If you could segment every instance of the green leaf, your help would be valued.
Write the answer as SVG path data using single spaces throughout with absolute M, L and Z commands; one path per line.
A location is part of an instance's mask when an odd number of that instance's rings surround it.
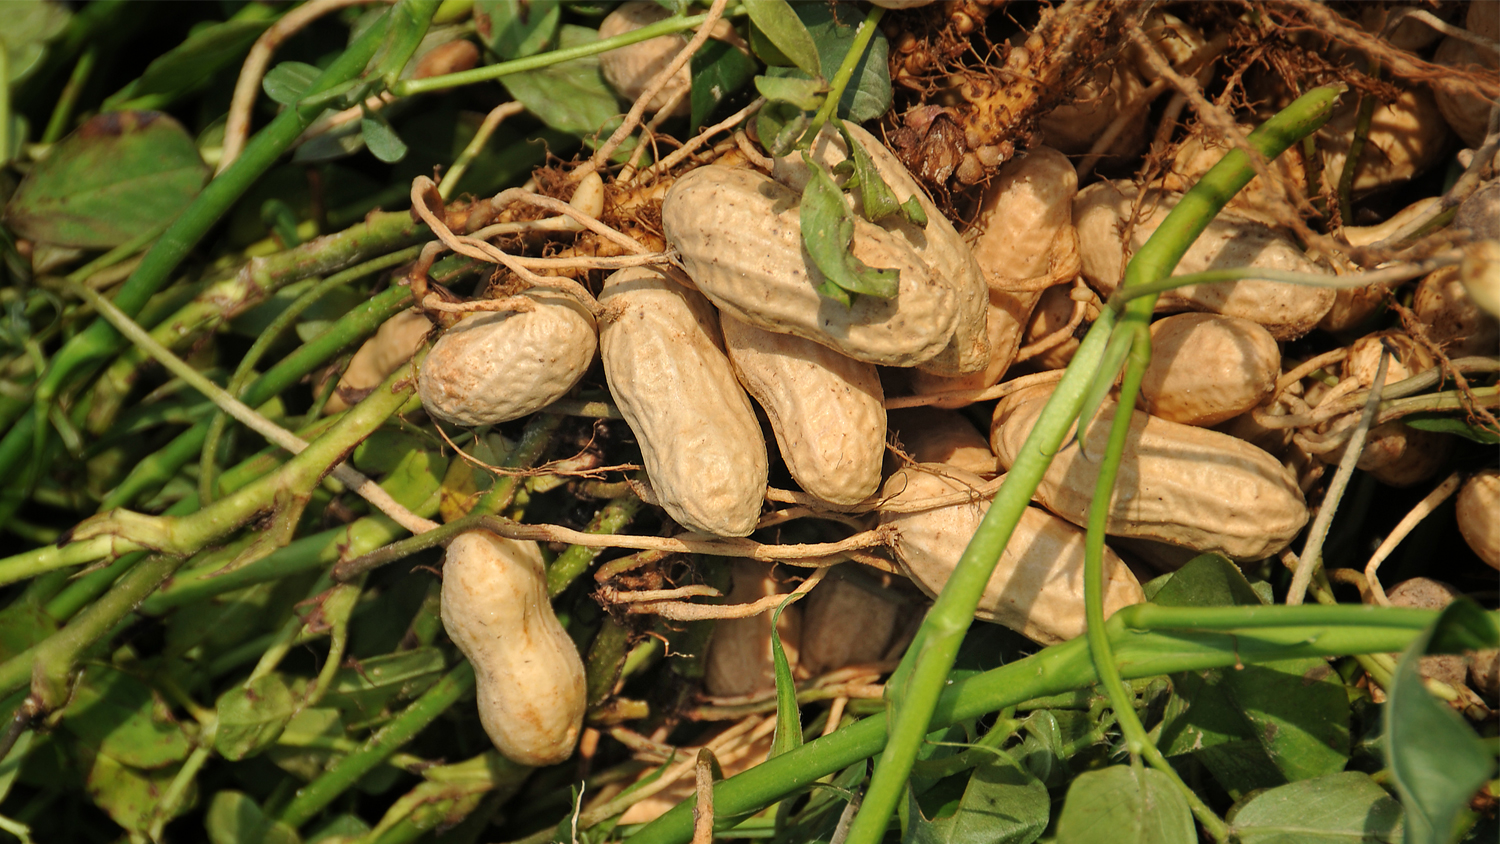
M 404 158 L 408 150 L 407 146 L 389 125 L 381 119 L 365 115 L 361 121 L 361 130 L 366 144 L 375 157 L 385 163 L 393 163 Z
M 791 151 L 795 143 L 807 129 L 811 121 L 811 115 L 790 104 L 772 102 L 761 108 L 757 114 L 757 133 L 763 147 L 773 156 L 781 156 Z
M 17 600 L 0 611 L 0 660 L 8 660 L 40 642 L 58 629 L 57 621 L 35 602 L 28 600 Z
M 61 142 L 23 181 L 5 208 L 5 222 L 20 236 L 48 243 L 94 249 L 112 248 L 154 229 L 179 215 L 207 181 L 211 172 L 200 159 L 193 140 L 174 119 L 155 112 L 112 112 L 93 117 Z
M 836 116 L 857 122 L 863 122 L 881 117 L 892 105 L 892 89 L 888 72 L 888 40 L 882 31 L 876 30 L 865 55 L 860 59 L 839 104 Z M 840 66 L 865 18 L 866 10 L 857 4 L 804 2 L 796 4 L 796 11 L 817 44 L 822 66 L 831 72 Z
M 755 76 L 754 83 L 756 88 L 768 101 L 787 103 L 802 111 L 815 111 L 824 103 L 821 92 L 827 87 L 814 80 L 797 77 L 783 77 Z
M 440 678 L 445 667 L 443 654 L 438 648 L 427 647 L 364 659 L 357 667 L 341 669 L 335 676 L 330 688 L 321 702 L 322 706 L 335 708 L 362 719 L 374 717 L 389 703 L 395 700 L 413 698 L 428 688 Z
M 1402 839 L 1401 806 L 1366 774 L 1350 771 L 1285 785 L 1259 794 L 1243 804 L 1233 818 L 1231 828 L 1242 844 L 1396 844 Z
M 5 4 L 5 25 L 0 27 L 0 49 L 7 51 L 8 81 L 13 85 L 30 75 L 41 63 L 46 54 L 48 42 L 63 32 L 69 21 L 71 14 L 65 4 L 51 0 L 27 0 L 27 2 L 10 2 Z
M 1167 576 L 1165 582 L 1150 600 L 1157 605 L 1174 607 L 1253 606 L 1263 602 L 1238 567 L 1225 557 L 1213 554 L 1205 554 L 1194 558 L 1179 570 Z
M 93 754 L 86 780 L 86 789 L 96 805 L 107 813 L 112 820 L 128 831 L 143 832 L 151 822 L 162 793 L 167 789 L 179 770 L 180 764 L 154 770 L 143 770 L 124 765 L 105 753 Z M 177 814 L 191 806 L 191 798 L 178 802 Z
M 1188 804 L 1169 777 L 1153 769 L 1117 765 L 1079 775 L 1069 787 L 1057 826 L 1056 844 L 1196 844 L 1198 839 Z
M 219 754 L 232 761 L 255 755 L 276 741 L 295 712 L 299 701 L 279 673 L 271 673 L 258 678 L 247 687 L 236 685 L 221 695 L 217 703 L 218 730 L 215 736 L 214 747 Z
M 1451 839 L 1456 820 L 1478 788 L 1492 776 L 1496 761 L 1490 749 L 1463 717 L 1427 692 L 1417 667 L 1433 640 L 1472 642 L 1495 648 L 1497 637 L 1494 621 L 1468 598 L 1460 597 L 1445 609 L 1435 624 L 1412 643 L 1399 660 L 1384 712 L 1384 755 L 1405 812 L 1406 844 L 1443 844 Z
M 1028 844 L 1038 839 L 1047 826 L 1050 814 L 1050 801 L 1046 786 L 1006 758 L 975 768 L 953 813 L 930 820 L 924 817 L 915 798 L 908 792 L 909 827 L 902 844 Z
M 824 75 L 819 46 L 796 10 L 785 0 L 746 0 L 746 8 L 755 27 L 788 61 L 814 78 Z
M 300 839 L 294 829 L 267 816 L 254 799 L 240 792 L 226 790 L 215 793 L 205 818 L 205 825 L 209 840 L 213 844 L 299 844 Z
M 511 95 L 533 114 L 552 128 L 585 138 L 604 133 L 619 116 L 620 110 L 615 94 L 602 77 L 597 56 L 588 56 L 540 69 L 507 75 L 501 80 Z M 565 24 L 560 30 L 559 47 L 565 48 L 598 41 L 598 30 Z
M 190 744 L 165 705 L 157 702 L 151 689 L 135 677 L 109 666 L 95 665 L 87 669 L 64 713 L 63 726 L 84 743 L 123 764 L 142 769 L 160 768 L 185 759 L 190 751 Z
M 777 701 L 776 726 L 769 755 L 770 759 L 802 746 L 803 737 L 795 682 L 782 644 L 778 626 L 783 610 L 793 602 L 794 598 L 789 597 L 773 612 L 771 642 Z
M 704 124 L 720 103 L 743 88 L 754 75 L 757 66 L 754 60 L 726 42 L 711 38 L 691 58 L 690 122 L 693 132 Z
M 1500 442 L 1500 435 L 1492 430 L 1476 425 L 1472 425 L 1463 419 L 1437 413 L 1425 413 L 1423 414 L 1413 414 L 1402 419 L 1405 425 L 1418 430 L 1457 435 L 1479 443 L 1492 445 Z
M 150 95 L 193 91 L 206 86 L 218 71 L 240 63 L 256 39 L 273 21 L 269 19 L 255 20 L 238 19 L 210 24 L 193 32 L 180 44 L 155 59 L 128 90 L 129 99 Z
M 504 61 L 532 55 L 541 52 L 558 32 L 561 15 L 561 3 L 557 0 L 476 0 L 473 13 L 475 24 L 484 43 Z
M 906 205 L 899 202 L 894 193 L 880 175 L 868 153 L 851 135 L 840 120 L 838 127 L 850 152 L 850 157 L 846 163 L 852 164 L 853 173 L 845 187 L 859 190 L 863 216 L 868 220 L 875 222 L 896 214 L 907 215 L 909 220 L 920 225 L 925 224 L 926 216 L 915 196 L 910 197 Z M 914 207 L 922 222 L 911 218 L 907 212 L 908 206 Z
M 830 295 L 830 285 L 848 292 L 862 293 L 882 298 L 893 298 L 899 290 L 899 271 L 894 269 L 877 269 L 868 267 L 850 252 L 854 229 L 854 221 L 841 192 L 823 166 L 808 159 L 810 178 L 803 192 L 799 215 L 803 244 L 813 262 L 827 282 L 819 287 L 820 292 Z
M 4 801 L 10 790 L 27 756 L 36 735 L 34 731 L 25 731 L 18 737 L 3 761 L 0 761 L 0 802 Z
M 305 63 L 293 61 L 286 61 L 277 64 L 267 72 L 262 82 L 262 88 L 272 100 L 282 105 L 295 105 L 311 89 L 312 85 L 322 72 L 319 68 Z

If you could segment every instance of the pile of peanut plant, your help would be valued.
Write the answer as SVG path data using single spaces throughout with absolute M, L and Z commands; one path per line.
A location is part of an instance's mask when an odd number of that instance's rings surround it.
M 0 836 L 33 841 L 392 842 L 1007 842 L 1443 842 L 1496 838 L 1500 523 L 1500 4 L 732 0 L 424 0 L 190 4 L 10 2 L 0 42 L 0 533 Z

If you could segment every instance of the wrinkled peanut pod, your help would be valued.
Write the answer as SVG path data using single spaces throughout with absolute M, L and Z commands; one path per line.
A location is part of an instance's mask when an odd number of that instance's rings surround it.
M 1388 590 L 1388 598 L 1394 607 L 1440 610 L 1452 603 L 1462 593 L 1451 584 L 1426 577 L 1417 577 L 1403 581 Z M 1438 681 L 1453 687 L 1464 685 L 1468 672 L 1464 656 L 1460 654 L 1435 654 L 1421 657 L 1418 664 L 1418 673 L 1424 678 Z
M 901 623 L 903 606 L 898 596 L 876 588 L 858 583 L 835 570 L 814 588 L 801 603 L 803 609 L 800 660 L 804 671 L 810 676 L 816 676 L 848 666 L 874 664 L 882 661 Z
M 711 165 L 688 172 L 671 187 L 661 207 L 662 223 L 668 242 L 679 250 L 684 267 L 700 291 L 724 312 L 765 330 L 799 336 L 835 349 L 852 358 L 889 366 L 914 366 L 933 359 L 950 344 L 958 320 L 963 289 L 934 272 L 902 236 L 856 217 L 852 253 L 868 266 L 899 269 L 899 293 L 889 300 L 861 294 L 850 308 L 817 293 L 824 279 L 802 248 L 799 208 L 800 194 L 757 172 Z
M 1023 347 L 1052 336 L 1071 323 L 1077 303 L 1072 297 L 1074 289 L 1064 285 L 1057 285 L 1044 290 L 1034 308 L 1023 338 Z M 1029 364 L 1041 371 L 1064 368 L 1069 364 L 1080 343 L 1078 328 L 1083 328 L 1098 318 L 1099 312 L 1097 297 L 1086 303 L 1082 321 L 1073 333 L 1028 360 Z M 1084 292 L 1093 297 L 1092 291 L 1085 288 Z
M 1425 85 L 1420 87 L 1401 88 L 1395 102 L 1379 102 L 1372 115 L 1365 146 L 1352 187 L 1353 196 L 1359 197 L 1406 182 L 1439 162 L 1446 151 L 1451 137 L 1437 101 Z M 1350 97 L 1343 101 L 1326 124 L 1314 137 L 1322 155 L 1324 180 L 1331 189 L 1337 187 L 1358 122 L 1360 106 L 1358 98 Z
M 776 683 L 770 639 L 774 610 L 746 618 L 716 620 L 705 660 L 705 687 L 709 694 L 720 696 L 745 695 L 774 688 Z M 732 561 L 732 586 L 723 603 L 730 604 L 750 603 L 765 597 L 788 592 L 789 588 L 773 576 L 774 564 L 738 558 Z M 795 670 L 800 661 L 803 609 L 798 602 L 782 610 L 777 630 L 790 667 Z
M 1467 146 L 1474 148 L 1482 146 L 1487 130 L 1491 103 L 1476 91 L 1459 94 L 1442 87 L 1436 91 L 1436 104 L 1448 124 Z M 1433 58 L 1434 63 L 1493 77 L 1500 60 L 1495 51 L 1449 35 L 1443 39 Z M 1492 2 L 1473 2 L 1468 5 L 1465 23 L 1466 29 L 1492 43 L 1500 38 L 1500 6 Z
M 1152 186 L 1173 193 L 1184 193 L 1195 184 L 1235 146 L 1216 129 L 1199 123 L 1177 148 L 1171 168 Z M 1279 188 L 1267 188 L 1264 178 L 1257 176 L 1225 203 L 1224 212 L 1273 227 L 1280 227 L 1284 209 Z M 1270 169 L 1284 185 L 1307 185 L 1307 175 L 1300 156 L 1281 155 L 1269 163 Z M 1244 133 L 1252 131 L 1254 127 L 1241 124 L 1238 128 Z
M 430 415 L 450 423 L 469 426 L 494 424 L 526 416 L 561 398 L 580 380 L 593 361 L 597 345 L 596 327 L 591 313 L 570 294 L 535 287 L 515 297 L 525 303 L 526 310 L 491 312 L 468 316 L 446 331 L 435 343 L 421 369 L 417 386 L 424 407 Z
M 608 277 L 599 298 L 604 307 L 600 335 L 601 355 L 610 391 L 640 445 L 646 471 L 662 505 L 673 518 L 690 530 L 721 536 L 745 536 L 755 530 L 767 486 L 768 462 L 759 422 L 720 345 L 716 315 L 704 298 L 649 268 L 627 268 Z
M 1492 318 L 1500 317 L 1500 240 L 1491 239 L 1468 244 L 1464 248 L 1464 258 L 1460 268 L 1460 279 L 1468 297 Z M 1493 341 L 1486 353 L 1494 352 Z
M 418 308 L 411 308 L 394 315 L 385 321 L 371 338 L 365 341 L 353 357 L 324 408 L 325 415 L 347 409 L 364 398 L 371 391 L 410 359 L 422 345 L 434 326 Z
M 1228 282 L 1188 286 L 1163 293 L 1156 306 L 1157 312 L 1200 311 L 1245 318 L 1264 326 L 1278 341 L 1298 338 L 1314 328 L 1334 304 L 1334 290 L 1252 279 Z M 1330 274 L 1305 257 L 1294 243 L 1263 225 L 1221 213 L 1206 227 L 1175 268 L 1174 275 L 1240 267 L 1268 268 L 1318 274 Z M 1090 285 L 1104 297 L 1112 294 L 1124 275 L 1125 255 L 1122 232 L 1134 202 L 1134 188 L 1123 190 L 1109 182 L 1100 182 L 1080 191 L 1074 206 L 1082 270 Z M 1150 198 L 1142 218 L 1131 230 L 1130 252 L 1137 252 L 1176 204 L 1176 196 L 1161 195 Z
M 826 347 L 792 335 L 771 333 L 725 315 L 720 318 L 727 355 L 740 382 L 768 414 L 782 457 L 794 479 L 808 493 L 830 503 L 845 505 L 859 503 L 874 493 L 880 484 L 886 425 L 881 384 L 875 365 L 850 359 Z
M 1390 346 L 1393 352 L 1388 365 L 1383 385 L 1389 385 L 1403 380 L 1435 366 L 1435 361 L 1425 348 L 1399 329 L 1391 329 L 1364 336 L 1351 344 L 1348 355 L 1344 362 L 1344 377 L 1356 379 L 1361 388 L 1368 388 L 1373 385 L 1384 350 Z
M 1210 427 L 1255 407 L 1273 391 L 1280 372 L 1280 351 L 1274 338 L 1261 326 L 1247 320 L 1208 314 L 1186 313 L 1159 319 L 1151 325 L 1152 356 L 1141 385 L 1141 395 L 1151 414 L 1165 420 L 1203 427 Z
M 1077 172 L 1064 154 L 1047 147 L 1039 147 L 1006 163 L 986 188 L 979 209 L 971 249 L 988 287 L 988 324 L 990 355 L 987 366 L 978 373 L 958 379 L 916 375 L 913 380 L 914 393 L 924 394 L 961 389 L 981 389 L 997 383 L 1014 361 L 1027 323 L 1045 288 L 1072 280 L 1077 272 L 1077 238 L 1072 225 L 1072 205 L 1077 193 Z
M 448 635 L 474 666 L 480 721 L 497 749 L 506 757 L 523 765 L 538 766 L 560 763 L 570 756 L 580 733 L 586 702 L 585 668 L 573 642 L 554 615 L 547 592 L 544 562 L 536 542 L 505 539 L 483 531 L 471 531 L 456 536 L 446 551 L 441 592 L 441 616 Z
M 654 77 L 667 68 L 688 42 L 679 34 L 663 35 L 602 53 L 599 57 L 600 70 L 605 79 L 621 97 L 632 102 L 641 96 Z M 600 25 L 598 36 L 601 40 L 624 34 L 671 17 L 669 10 L 650 0 L 633 0 L 622 4 L 607 16 Z M 691 86 L 690 68 L 685 64 L 647 105 L 647 111 L 656 112 L 676 102 L 670 114 L 684 117 L 690 110 L 690 101 L 686 94 Z
M 1385 306 L 1387 293 L 1395 286 L 1391 283 L 1377 283 L 1351 288 L 1340 288 L 1336 292 L 1334 305 L 1317 326 L 1329 332 L 1344 332 L 1359 328 L 1361 324 Z M 1431 206 L 1441 201 L 1441 197 L 1427 197 L 1416 201 L 1379 224 L 1364 227 L 1346 226 L 1343 230 L 1344 237 L 1352 246 L 1363 246 L 1375 243 L 1395 234 L 1415 219 L 1429 212 Z
M 1500 569 L 1500 470 L 1486 469 L 1477 473 L 1466 482 L 1458 494 L 1456 510 L 1459 530 L 1470 547 L 1483 560 L 1493 568 Z
M 1294 477 L 1269 453 L 1230 435 L 1159 419 L 1135 410 L 1117 476 L 1106 529 L 1108 534 L 1148 538 L 1240 560 L 1258 560 L 1286 548 L 1308 521 L 1308 510 Z M 1083 438 L 1083 454 L 1076 439 L 1057 453 L 1036 492 L 1036 501 L 1074 524 L 1085 525 L 1117 404 L 1106 400 Z M 991 442 L 1002 466 L 1010 468 L 1045 403 L 1035 399 L 997 407 Z
M 1042 116 L 1040 123 L 1046 145 L 1071 155 L 1085 155 L 1118 118 L 1121 112 L 1144 95 L 1145 85 L 1137 73 L 1124 61 L 1099 62 L 1091 77 L 1086 78 L 1070 95 L 1070 100 Z M 1148 121 L 1137 119 L 1129 121 L 1125 130 L 1104 150 L 1104 154 L 1115 160 L 1128 159 L 1138 154 L 1146 145 Z
M 997 470 L 996 459 L 985 436 L 964 415 L 952 410 L 919 407 L 889 411 L 889 425 L 901 447 L 912 460 L 919 463 L 941 463 L 980 475 L 994 475 Z
M 1086 625 L 1084 603 L 1084 531 L 1039 509 L 1027 507 L 986 586 L 975 617 L 1001 624 L 1046 645 L 1082 635 Z M 908 513 L 882 512 L 881 523 L 898 529 L 894 549 L 901 567 L 924 592 L 934 596 L 943 588 L 988 509 L 988 499 Z M 881 493 L 897 504 L 944 496 L 983 484 L 982 478 L 949 467 L 927 465 L 900 470 L 887 481 Z M 1146 600 L 1135 577 L 1114 552 L 1105 549 L 1104 571 L 1106 616 L 1119 608 Z

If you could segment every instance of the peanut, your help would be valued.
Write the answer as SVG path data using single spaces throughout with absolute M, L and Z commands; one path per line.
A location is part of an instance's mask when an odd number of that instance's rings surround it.
M 1089 152 L 1124 110 L 1144 95 L 1145 86 L 1136 71 L 1123 62 L 1100 62 L 1090 78 L 1085 78 L 1075 91 L 1073 101 L 1052 110 L 1043 116 L 1040 123 L 1047 145 L 1070 155 L 1081 155 Z M 1131 120 L 1127 126 L 1103 152 L 1112 159 L 1126 159 L 1135 156 L 1144 148 L 1147 141 L 1147 120 Z
M 1263 325 L 1278 340 L 1291 340 L 1310 332 L 1330 309 L 1336 297 L 1333 290 L 1251 279 L 1231 282 L 1189 286 L 1163 293 L 1157 304 L 1157 312 L 1201 311 L 1245 318 Z M 1295 244 L 1265 226 L 1222 213 L 1211 222 L 1176 267 L 1175 275 L 1235 267 L 1255 267 L 1328 274 L 1302 254 Z M 1134 189 L 1102 181 L 1081 191 L 1073 207 L 1083 272 L 1088 281 L 1103 297 L 1112 293 L 1123 277 L 1125 254 L 1121 234 L 1134 202 Z M 1155 194 L 1150 198 L 1142 217 L 1131 230 L 1130 252 L 1137 252 L 1178 201 L 1175 196 Z
M 709 165 L 687 173 L 672 186 L 662 205 L 662 223 L 668 242 L 679 250 L 685 268 L 700 291 L 725 313 L 768 331 L 793 334 L 830 347 L 854 359 L 892 366 L 914 366 L 933 359 L 951 343 L 957 323 L 963 290 L 934 271 L 913 249 L 905 237 L 858 218 L 854 221 L 853 254 L 870 267 L 894 268 L 900 271 L 899 293 L 889 300 L 860 295 L 849 308 L 820 295 L 816 289 L 825 279 L 803 252 L 798 206 L 800 194 L 754 171 Z
M 770 641 L 773 611 L 746 618 L 716 620 L 705 663 L 705 686 L 709 694 L 720 696 L 740 696 L 775 688 L 775 673 Z M 735 558 L 732 563 L 732 587 L 724 602 L 729 604 L 750 603 L 765 597 L 790 591 L 774 576 L 774 564 Z M 800 660 L 803 608 L 797 603 L 782 610 L 777 630 L 789 664 L 795 670 Z
M 606 81 L 625 99 L 633 101 L 640 97 L 655 76 L 666 68 L 688 42 L 680 34 L 660 36 L 603 53 L 599 57 L 600 69 Z M 650 0 L 633 0 L 619 6 L 604 19 L 599 28 L 599 36 L 601 40 L 639 29 L 670 17 L 669 10 Z M 688 95 L 691 84 L 690 69 L 685 64 L 646 106 L 652 113 L 672 105 L 671 115 L 684 117 L 691 110 Z
M 976 617 L 1004 625 L 1046 645 L 1082 635 L 1085 628 L 1084 597 L 1084 531 L 1039 509 L 1027 507 L 984 590 Z M 987 499 L 911 513 L 882 513 L 881 522 L 896 527 L 895 554 L 904 570 L 926 594 L 935 595 L 942 589 L 988 509 Z M 978 476 L 943 466 L 919 466 L 901 470 L 887 480 L 882 492 L 896 503 L 946 495 L 984 483 Z M 1137 580 L 1116 554 L 1105 549 L 1105 614 L 1110 614 L 1120 607 L 1145 601 Z
M 823 346 L 795 336 L 768 332 L 725 315 L 720 321 L 728 357 L 740 382 L 765 410 L 790 473 L 806 492 L 830 503 L 848 505 L 862 501 L 874 493 L 880 484 L 886 425 L 881 384 L 875 365 L 853 360 Z
M 599 299 L 605 307 L 600 335 L 601 355 L 610 391 L 640 445 L 646 470 L 661 504 L 674 519 L 690 530 L 721 536 L 744 536 L 755 530 L 767 486 L 768 462 L 759 422 L 721 347 L 715 312 L 699 294 L 680 286 L 653 269 L 631 268 L 616 272 L 607 279 Z
M 942 463 L 979 475 L 995 475 L 997 468 L 996 459 L 982 433 L 959 412 L 929 408 L 910 408 L 888 412 L 889 423 L 901 447 L 912 460 L 919 463 Z
M 449 636 L 470 661 L 475 671 L 480 721 L 497 749 L 510 760 L 532 767 L 564 762 L 572 753 L 581 729 L 586 702 L 585 670 L 574 643 L 554 615 L 547 592 L 543 559 L 536 542 L 505 539 L 484 531 L 471 531 L 454 538 L 446 552 L 441 593 L 441 617 Z
M 903 621 L 903 603 L 898 595 L 872 584 L 864 584 L 835 570 L 811 591 L 803 601 L 802 632 L 800 657 L 802 669 L 811 677 L 849 666 L 876 664 L 883 660 Z
M 1437 107 L 1448 124 L 1467 146 L 1477 149 L 1483 145 L 1487 130 L 1491 103 L 1477 92 L 1457 93 L 1440 88 L 1435 95 Z M 1433 61 L 1438 64 L 1492 76 L 1500 62 L 1495 52 L 1465 40 L 1446 36 L 1435 52 Z M 1465 24 L 1469 32 L 1480 35 L 1492 43 L 1500 38 L 1500 6 L 1486 2 L 1469 3 Z
M 1295 479 L 1274 457 L 1246 442 L 1223 433 L 1162 420 L 1135 410 L 1113 494 L 1106 529 L 1112 535 L 1148 538 L 1240 560 L 1258 560 L 1284 549 L 1308 520 L 1308 511 Z M 1084 525 L 1094 495 L 1099 467 L 1117 404 L 1105 401 L 1083 439 L 1083 452 L 1076 439 L 1056 454 L 1036 493 L 1036 501 L 1074 524 Z M 991 442 L 1002 466 L 1010 468 L 1045 403 L 1034 398 L 997 406 Z
M 1210 427 L 1255 407 L 1273 391 L 1280 372 L 1280 351 L 1273 337 L 1262 327 L 1248 320 L 1205 314 L 1190 313 L 1171 316 L 1151 324 L 1152 356 L 1141 386 L 1141 393 L 1151 414 L 1165 420 L 1203 427 Z
M 1033 311 L 1023 339 L 1023 344 L 1028 345 L 1049 337 L 1071 323 L 1077 305 L 1072 288 L 1064 285 L 1056 285 L 1043 291 Z M 1066 367 L 1071 360 L 1079 345 L 1076 328 L 1074 334 L 1066 337 L 1059 342 L 1030 358 L 1028 363 L 1040 370 L 1060 369 Z M 1082 288 L 1080 292 L 1088 295 L 1080 329 L 1099 317 L 1098 298 L 1088 288 Z
M 589 311 L 569 294 L 535 287 L 517 296 L 524 310 L 490 312 L 467 317 L 442 334 L 422 366 L 418 383 L 420 398 L 428 413 L 444 421 L 469 426 L 495 424 L 529 415 L 562 397 L 577 384 L 592 363 L 597 345 L 595 323 Z
M 324 414 L 330 414 L 346 410 L 361 399 L 414 356 L 434 326 L 419 309 L 410 308 L 387 319 L 370 339 L 363 343 L 340 378 L 335 391 L 324 406 Z
M 1387 293 L 1394 287 L 1389 283 L 1377 283 L 1358 287 L 1337 289 L 1333 306 L 1320 322 L 1318 327 L 1331 332 L 1342 332 L 1356 329 L 1368 318 L 1384 307 Z M 1416 218 L 1427 213 L 1432 205 L 1440 201 L 1439 197 L 1421 198 L 1381 223 L 1365 227 L 1346 226 L 1343 230 L 1344 236 L 1352 246 L 1363 246 L 1378 242 L 1394 234 Z
M 1491 239 L 1468 244 L 1464 249 L 1464 258 L 1460 268 L 1460 280 L 1469 298 L 1491 317 L 1500 317 L 1500 240 Z M 1489 351 L 1494 351 L 1494 342 L 1490 343 Z
M 1469 545 L 1480 558 L 1493 568 L 1500 569 L 1500 471 L 1492 468 L 1480 471 L 1467 481 L 1459 492 L 1456 510 L 1459 530 Z
M 1405 182 L 1436 164 L 1447 150 L 1450 135 L 1439 104 L 1426 86 L 1401 89 L 1394 102 L 1378 104 L 1372 116 L 1365 146 L 1352 187 L 1354 196 L 1363 196 Z M 1358 121 L 1359 106 L 1358 97 L 1345 100 L 1315 137 L 1322 156 L 1324 179 L 1331 189 L 1337 186 Z

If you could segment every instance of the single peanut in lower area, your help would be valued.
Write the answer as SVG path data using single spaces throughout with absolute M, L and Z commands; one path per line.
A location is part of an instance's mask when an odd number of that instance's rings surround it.
M 523 765 L 539 766 L 560 763 L 571 755 L 581 730 L 586 701 L 585 670 L 574 643 L 554 615 L 547 592 L 543 558 L 536 542 L 506 539 L 483 531 L 472 531 L 455 537 L 445 555 L 441 596 L 441 616 L 448 635 L 474 666 L 480 721 L 497 749 L 506 757 Z

